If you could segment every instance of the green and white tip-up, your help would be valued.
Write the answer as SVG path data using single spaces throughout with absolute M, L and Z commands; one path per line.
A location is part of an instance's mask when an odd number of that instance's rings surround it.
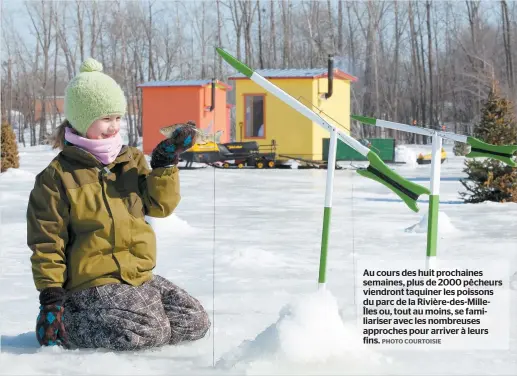
M 495 159 L 500 161 L 512 167 L 517 167 L 517 162 L 513 159 L 513 155 L 517 150 L 517 145 L 495 145 L 486 143 L 470 136 L 461 135 L 450 132 L 441 131 L 405 124 L 383 120 L 357 115 L 351 115 L 351 118 L 365 124 L 413 133 L 429 136 L 438 136 L 467 144 L 471 146 L 471 152 L 465 156 L 471 158 L 481 157 Z
M 471 152 L 465 156 L 469 158 L 483 157 L 498 160 L 512 167 L 517 167 L 517 162 L 513 159 L 513 155 L 517 149 L 517 145 L 494 145 L 483 142 L 473 137 L 442 131 L 383 120 L 357 115 L 352 115 L 351 118 L 365 124 L 417 134 L 428 136 L 432 137 L 433 145 L 431 167 L 431 193 L 429 197 L 428 218 L 427 254 L 428 267 L 436 266 L 435 263 L 437 253 L 438 235 L 439 191 L 440 185 L 440 166 L 442 138 L 449 139 L 471 145 Z
M 229 64 L 241 73 L 249 78 L 257 84 L 296 110 L 331 133 L 335 132 L 338 138 L 364 156 L 365 156 L 370 163 L 367 168 L 356 170 L 360 175 L 374 180 L 384 185 L 391 190 L 401 198 L 412 211 L 419 212 L 417 201 L 420 195 L 426 194 L 430 194 L 429 189 L 409 181 L 405 179 L 389 168 L 380 158 L 377 154 L 353 138 L 342 131 L 336 126 L 325 120 L 293 97 L 269 81 L 227 52 L 221 48 L 215 48 L 219 55 Z

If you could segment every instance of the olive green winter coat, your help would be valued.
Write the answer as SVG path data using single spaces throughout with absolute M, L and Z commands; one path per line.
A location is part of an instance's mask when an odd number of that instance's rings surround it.
M 142 152 L 135 148 L 124 146 L 116 160 L 106 168 L 91 154 L 77 147 L 68 145 L 36 178 L 35 185 L 30 195 L 27 213 L 27 242 L 33 253 L 31 257 L 33 277 L 38 291 L 48 287 L 62 287 L 71 292 L 111 283 L 126 283 L 138 286 L 152 278 L 152 270 L 156 264 L 156 241 L 154 232 L 143 216 L 162 217 L 169 216 L 180 202 L 178 167 L 157 168 L 151 171 Z

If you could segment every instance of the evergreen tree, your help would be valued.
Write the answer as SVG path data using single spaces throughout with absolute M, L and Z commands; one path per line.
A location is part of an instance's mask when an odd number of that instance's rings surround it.
M 465 202 L 476 203 L 487 201 L 506 202 L 517 202 L 517 168 L 510 167 L 496 160 L 486 159 L 484 160 L 466 160 L 464 172 L 468 173 L 468 178 L 460 181 L 467 191 L 459 193 Z M 482 112 L 482 117 L 479 124 L 474 128 L 474 137 L 491 144 L 498 145 L 511 145 L 517 143 L 517 123 L 512 103 L 508 100 L 500 96 L 495 86 L 490 92 Z
M 0 172 L 3 172 L 10 168 L 19 168 L 19 160 L 18 149 L 16 140 L 16 136 L 11 126 L 6 122 L 2 122 L 1 129 L 1 158 L 0 163 L 1 165 Z

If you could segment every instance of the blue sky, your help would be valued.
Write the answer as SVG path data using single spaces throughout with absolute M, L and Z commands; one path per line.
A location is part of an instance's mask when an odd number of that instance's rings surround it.
M 22 0 L 1 0 L 1 4 L 2 20 L 5 18 L 12 19 L 18 33 L 24 38 L 28 45 L 32 45 L 35 41 L 31 33 L 32 27 L 30 19 L 27 15 L 25 5 Z M 1 42 L 3 46 L 3 37 Z

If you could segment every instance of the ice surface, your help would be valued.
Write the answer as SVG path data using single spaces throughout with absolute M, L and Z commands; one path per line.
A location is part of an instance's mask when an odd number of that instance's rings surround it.
M 27 181 L 34 182 L 35 176 L 35 174 L 24 170 L 22 169 L 10 168 L 4 172 L 0 174 L 0 181 L 7 183 L 9 182 L 11 183 L 14 181 L 20 182 Z
M 461 351 L 447 352 L 389 351 L 379 352 L 361 348 L 354 327 L 356 304 L 354 290 L 354 259 L 377 256 L 425 261 L 426 238 L 424 233 L 405 233 L 404 229 L 413 224 L 424 224 L 429 200 L 423 195 L 418 201 L 420 213 L 411 212 L 398 197 L 381 185 L 350 170 L 336 170 L 327 270 L 327 295 L 316 294 L 325 190 L 326 170 L 277 169 L 265 170 L 227 170 L 207 168 L 180 171 L 182 200 L 174 214 L 164 219 L 150 219 L 158 239 L 158 263 L 155 272 L 173 281 L 200 300 L 209 313 L 213 325 L 206 337 L 196 342 L 139 352 L 117 353 L 100 350 L 67 351 L 51 348 L 39 348 L 33 335 L 38 306 L 38 295 L 32 280 L 29 249 L 26 245 L 25 206 L 35 177 L 57 153 L 46 146 L 20 148 L 21 168 L 0 175 L 1 240 L 0 271 L 3 287 L 0 291 L 0 375 L 61 374 L 71 375 L 100 374 L 120 375 L 229 374 L 291 375 L 295 374 L 436 375 L 514 375 L 517 368 L 517 331 L 514 319 L 509 330 L 510 351 Z M 445 146 L 450 158 L 441 165 L 440 208 L 456 229 L 439 240 L 438 256 L 452 259 L 507 258 L 512 276 L 517 270 L 517 204 L 464 204 L 459 198 L 464 158 L 453 156 L 452 146 Z M 416 166 L 406 164 L 392 166 L 400 175 L 429 188 L 430 165 Z M 404 146 L 409 153 L 430 152 L 430 146 Z M 516 317 L 517 292 L 511 291 L 512 317 Z

